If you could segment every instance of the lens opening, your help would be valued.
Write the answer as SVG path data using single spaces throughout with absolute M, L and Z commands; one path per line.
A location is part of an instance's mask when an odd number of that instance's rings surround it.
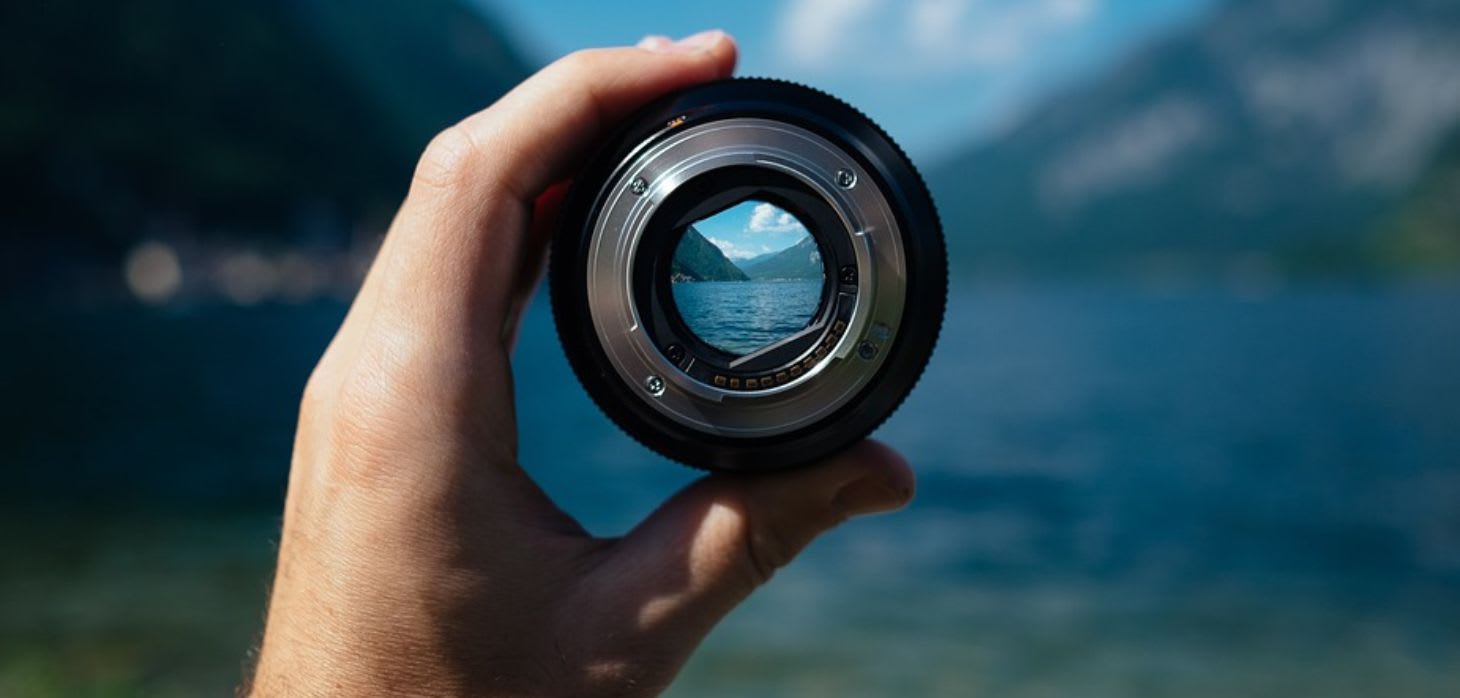
M 681 184 L 660 204 L 645 227 L 631 271 L 631 283 L 638 315 L 648 336 L 671 363 L 702 384 L 729 391 L 773 390 L 807 376 L 829 355 L 849 326 L 858 290 L 855 253 L 848 228 L 827 200 L 801 181 L 777 170 L 753 166 L 733 166 L 709 171 Z M 786 318 L 770 332 L 741 332 L 727 341 L 692 313 L 697 307 L 687 298 L 698 291 L 683 286 L 689 276 L 704 278 L 713 274 L 692 274 L 682 263 L 677 271 L 674 262 L 690 228 L 728 213 L 737 217 L 748 203 L 751 215 L 755 207 L 769 203 L 771 215 L 787 214 L 786 227 L 794 220 L 811 238 L 805 254 L 810 261 L 809 247 L 814 247 L 821 267 L 819 281 L 785 287 L 800 292 L 810 289 L 816 296 L 798 298 L 802 307 L 815 307 L 808 320 Z M 692 243 L 702 252 L 709 252 L 691 236 Z M 722 256 L 724 251 L 710 243 Z
M 678 313 L 689 330 L 704 343 L 734 356 L 744 356 L 786 340 L 806 329 L 815 318 L 825 294 L 826 272 L 820 247 L 806 225 L 792 213 L 769 202 L 752 198 L 743 200 L 684 227 L 670 266 L 672 295 Z

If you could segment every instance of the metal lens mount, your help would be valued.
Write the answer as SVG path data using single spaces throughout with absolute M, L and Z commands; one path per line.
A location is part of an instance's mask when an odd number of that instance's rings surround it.
M 627 433 L 664 455 L 697 467 L 727 470 L 763 470 L 793 466 L 824 457 L 867 435 L 892 413 L 915 384 L 932 351 L 941 324 L 946 294 L 946 258 L 937 214 L 924 183 L 908 159 L 876 125 L 848 105 L 815 90 L 774 80 L 741 79 L 705 84 L 670 96 L 646 108 L 598 153 L 575 182 L 551 256 L 551 295 L 558 332 L 571 365 L 593 400 Z M 669 272 L 677 243 L 691 224 L 747 201 L 768 202 L 796 217 L 815 240 L 824 273 L 818 306 L 805 328 L 741 356 L 704 342 L 690 328 L 674 301 Z

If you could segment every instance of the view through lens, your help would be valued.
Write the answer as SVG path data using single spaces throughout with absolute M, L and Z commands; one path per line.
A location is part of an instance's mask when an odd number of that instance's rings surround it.
M 818 309 L 826 273 L 819 247 L 803 223 L 792 214 L 764 201 L 748 200 L 687 226 L 677 246 L 671 268 L 673 294 L 679 313 L 689 327 L 703 342 L 735 355 L 746 355 L 785 339 L 807 327 Z

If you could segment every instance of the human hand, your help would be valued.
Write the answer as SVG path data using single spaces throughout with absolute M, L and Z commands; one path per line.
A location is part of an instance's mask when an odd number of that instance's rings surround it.
M 552 503 L 519 465 L 509 354 L 520 316 L 536 285 L 563 186 L 595 140 L 630 111 L 671 90 L 730 75 L 737 51 L 727 36 L 711 32 L 676 44 L 657 36 L 636 47 L 583 51 L 552 64 L 488 108 L 440 134 L 424 152 L 410 190 L 358 295 L 305 388 L 293 456 L 279 557 L 266 627 L 251 691 L 258 695 L 643 695 L 662 691 L 713 625 L 820 533 L 853 515 L 896 509 L 911 497 L 914 477 L 902 459 L 886 447 L 867 441 L 825 462 L 791 472 L 750 475 L 711 474 L 680 492 L 622 539 L 595 539 Z

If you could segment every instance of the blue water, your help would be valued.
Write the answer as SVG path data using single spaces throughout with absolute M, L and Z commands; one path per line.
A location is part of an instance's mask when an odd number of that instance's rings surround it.
M 1460 670 L 1460 285 L 1415 285 L 1385 288 L 1301 288 L 1258 299 L 1212 289 L 1172 294 L 1102 287 L 955 288 L 940 346 L 914 394 L 877 435 L 906 453 L 921 478 L 916 502 L 904 513 L 853 523 L 819 541 L 716 631 L 673 690 L 683 696 L 1077 695 L 1082 696 L 1453 696 Z M 3 531 L 13 541 L 0 591 L 0 685 L 5 685 L 7 647 L 22 647 L 28 671 L 54 665 L 59 676 L 87 676 L 98 667 L 138 667 L 132 686 L 145 693 L 188 695 L 228 688 L 261 610 L 299 387 L 344 309 L 326 306 L 15 315 L 0 367 L 6 498 L 60 521 L 41 539 L 33 512 Z M 528 314 L 515 362 L 522 463 L 559 503 L 599 535 L 620 534 L 697 474 L 636 446 L 597 412 L 569 372 L 542 303 Z M 132 532 L 139 508 L 162 523 Z
M 802 281 L 686 282 L 673 284 L 673 293 L 679 312 L 694 333 L 705 342 L 733 354 L 744 355 L 785 338 L 807 326 L 819 306 L 823 282 L 817 281 Z

